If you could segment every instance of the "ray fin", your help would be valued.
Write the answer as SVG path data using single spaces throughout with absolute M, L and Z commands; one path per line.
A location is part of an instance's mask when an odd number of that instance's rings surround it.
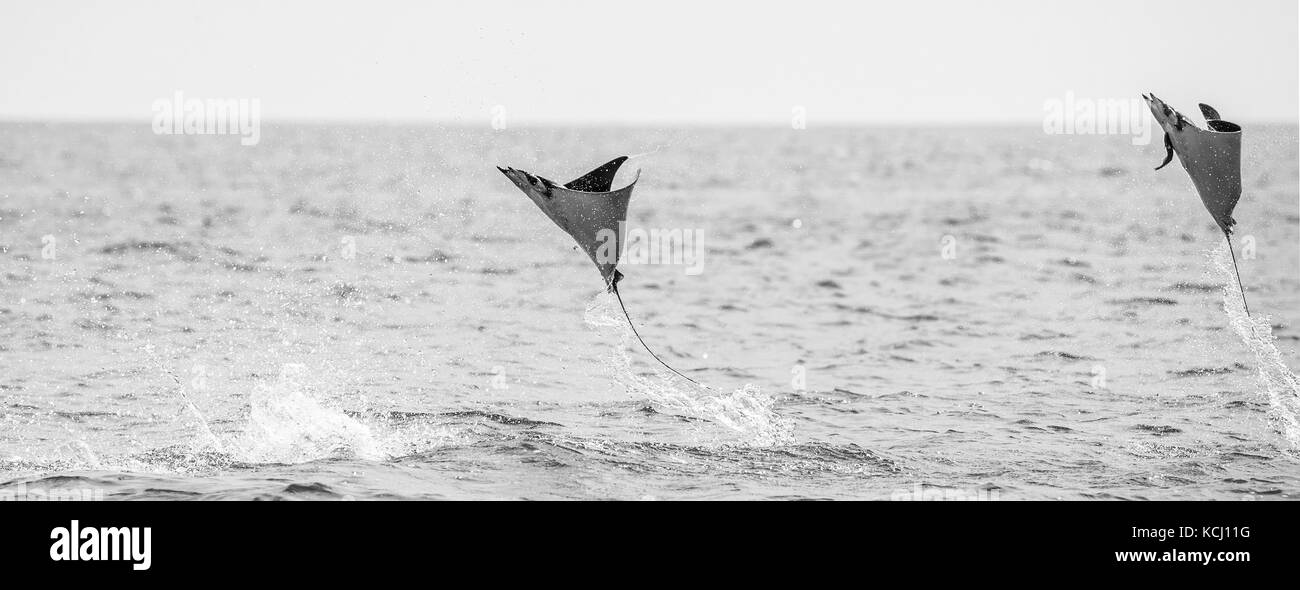
M 607 192 L 611 190 L 617 172 L 621 165 L 628 160 L 628 156 L 620 156 L 582 176 L 564 185 L 565 188 L 576 191 L 589 192 Z

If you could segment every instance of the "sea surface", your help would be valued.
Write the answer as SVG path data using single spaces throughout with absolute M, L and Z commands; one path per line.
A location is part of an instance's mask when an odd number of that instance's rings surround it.
M 1296 126 L 1247 126 L 1236 248 L 1252 316 L 1246 317 L 1224 241 L 1177 163 L 1155 173 L 1164 154 L 1159 139 L 1138 147 L 1127 136 L 1048 136 L 1039 128 L 486 128 L 382 125 L 263 124 L 259 145 L 242 146 L 237 136 L 154 136 L 149 124 L 0 123 L 0 499 L 785 499 L 1188 499 L 1257 500 L 1300 498 L 1300 216 Z M 642 173 L 631 200 L 629 227 L 698 237 L 700 265 L 625 262 L 621 293 L 642 337 L 667 362 L 706 386 L 676 378 L 642 349 L 588 258 L 494 167 L 512 165 L 563 183 L 624 153 L 633 154 L 616 185 Z

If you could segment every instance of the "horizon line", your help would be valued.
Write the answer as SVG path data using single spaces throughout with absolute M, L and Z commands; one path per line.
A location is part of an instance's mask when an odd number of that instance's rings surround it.
M 653 127 L 673 127 L 730 128 L 743 127 L 766 128 L 790 128 L 790 122 L 778 123 L 757 119 L 742 119 L 710 121 L 691 119 L 603 120 L 557 119 L 526 120 L 522 122 L 512 122 L 501 132 L 514 128 L 541 128 L 564 127 L 592 128 L 601 127 L 636 128 Z M 486 117 L 479 121 L 463 118 L 428 119 L 403 117 L 393 118 L 341 117 L 264 117 L 259 118 L 259 124 L 367 126 L 414 126 L 467 128 L 474 127 L 492 128 L 491 117 Z M 1040 117 L 1003 119 L 847 119 L 806 122 L 806 130 L 816 128 L 874 127 L 932 127 L 951 126 L 1000 127 L 1041 126 L 1044 121 Z M 134 124 L 151 125 L 152 117 L 137 117 L 59 115 L 61 116 L 10 114 L 0 113 L 0 124 L 23 123 L 84 124 Z M 1300 125 L 1300 118 L 1280 119 L 1246 119 L 1233 120 L 1240 124 L 1276 126 L 1285 125 Z

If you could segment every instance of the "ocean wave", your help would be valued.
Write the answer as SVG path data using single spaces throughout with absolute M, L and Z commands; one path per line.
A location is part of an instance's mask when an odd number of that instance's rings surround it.
M 585 315 L 586 324 L 606 336 L 608 341 L 619 343 L 613 346 L 608 361 L 608 367 L 615 378 L 633 394 L 645 396 L 661 411 L 706 419 L 742 436 L 742 440 L 758 445 L 774 445 L 790 442 L 792 435 L 792 424 L 774 410 L 775 398 L 762 392 L 754 384 L 746 384 L 740 388 L 726 392 L 700 386 L 683 384 L 673 376 L 660 373 L 658 379 L 648 379 L 633 371 L 627 350 L 635 337 L 617 306 L 616 298 L 611 294 L 601 293 L 588 302 Z

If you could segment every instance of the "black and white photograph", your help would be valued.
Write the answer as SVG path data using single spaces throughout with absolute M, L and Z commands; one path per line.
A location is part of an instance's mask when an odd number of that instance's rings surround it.
M 986 503 L 1300 500 L 1300 13 L 1294 0 L 653 2 L 50 1 L 4 3 L 0 10 L 0 494 L 0 517 L 41 501 L 72 513 L 83 501 L 224 504 L 228 501 L 837 501 Z M 68 518 L 33 544 L 52 561 L 84 559 L 110 525 Z M 1116 539 L 1113 548 L 1211 523 L 1244 540 L 1237 522 L 1163 522 Z

